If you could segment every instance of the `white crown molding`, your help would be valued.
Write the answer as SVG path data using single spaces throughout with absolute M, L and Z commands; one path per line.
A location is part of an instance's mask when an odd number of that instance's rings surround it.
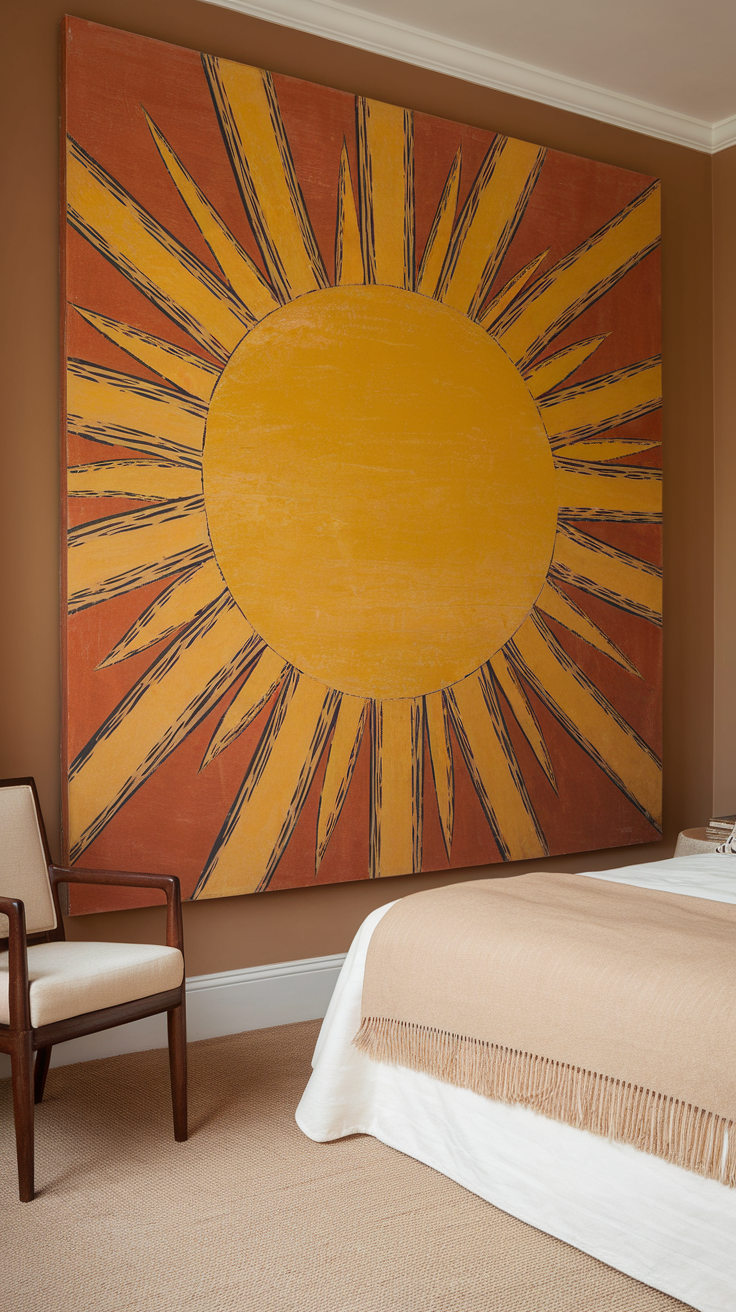
M 730 118 L 723 120 L 713 125 L 712 130 L 713 141 L 712 148 L 714 154 L 731 146 L 736 145 L 736 116 Z
M 714 153 L 736 143 L 736 117 L 713 124 L 610 91 L 423 30 L 329 0 L 203 0 L 208 3 L 235 10 L 266 21 L 305 32 L 502 91 L 708 153 Z

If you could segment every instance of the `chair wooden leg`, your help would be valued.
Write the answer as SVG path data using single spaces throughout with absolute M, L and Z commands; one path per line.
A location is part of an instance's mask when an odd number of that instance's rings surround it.
M 39 1105 L 43 1100 L 50 1062 L 52 1047 L 48 1047 L 39 1049 L 36 1056 L 34 1072 L 34 1102 Z
M 34 1199 L 34 1097 L 32 1031 L 17 1033 L 11 1055 L 13 1100 L 20 1199 L 23 1203 Z
M 173 1113 L 175 1136 L 176 1141 L 186 1141 L 188 1137 L 187 1094 L 186 1010 L 184 1002 L 178 1007 L 170 1010 L 167 1015 L 169 1058 Z

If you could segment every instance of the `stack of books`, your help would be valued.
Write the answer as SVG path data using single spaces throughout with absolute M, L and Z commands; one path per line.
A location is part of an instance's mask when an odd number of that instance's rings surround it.
M 711 818 L 709 824 L 706 828 L 706 835 L 707 839 L 722 842 L 729 836 L 736 824 L 736 814 Z

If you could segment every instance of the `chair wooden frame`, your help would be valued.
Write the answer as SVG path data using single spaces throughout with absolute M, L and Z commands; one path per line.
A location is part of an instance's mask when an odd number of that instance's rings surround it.
M 179 879 L 175 876 L 62 868 L 52 863 L 34 779 L 30 778 L 0 780 L 0 787 L 27 785 L 32 789 L 57 921 L 56 929 L 27 937 L 24 902 L 18 898 L 0 897 L 0 911 L 9 918 L 9 1024 L 0 1024 L 0 1051 L 10 1055 L 20 1201 L 34 1200 L 34 1104 L 42 1102 L 53 1044 L 163 1012 L 167 1012 L 168 1046 L 175 1140 L 187 1140 L 187 1090 L 185 978 L 177 988 L 34 1028 L 31 1024 L 27 945 L 66 940 L 58 887 L 69 883 L 126 886 L 159 890 L 167 896 L 166 945 L 183 952 L 183 929 Z

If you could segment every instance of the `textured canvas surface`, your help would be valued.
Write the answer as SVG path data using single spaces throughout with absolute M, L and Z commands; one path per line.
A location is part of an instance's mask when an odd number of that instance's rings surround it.
M 660 819 L 659 193 L 655 179 L 70 18 L 65 34 L 67 514 L 65 664 L 66 843 L 73 863 L 179 873 L 186 896 L 211 897 L 540 856 L 655 839 Z M 134 893 L 74 891 L 74 910 L 132 904 Z

